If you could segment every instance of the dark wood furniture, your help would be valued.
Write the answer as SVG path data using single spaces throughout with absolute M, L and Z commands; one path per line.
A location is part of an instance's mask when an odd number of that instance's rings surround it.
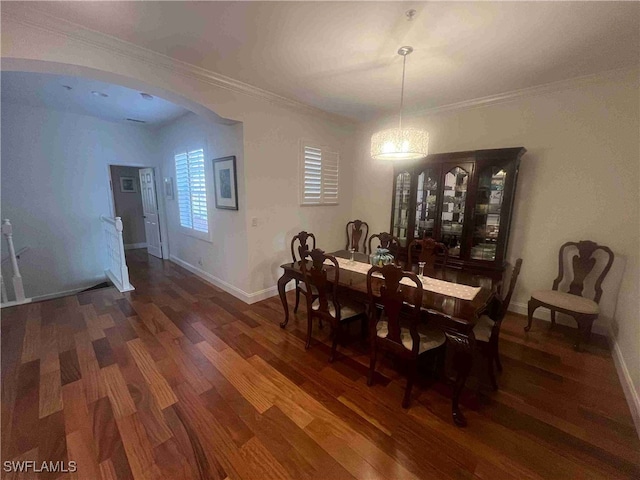
M 301 231 L 292 238 L 291 245 L 292 262 L 296 262 L 301 259 L 304 252 L 308 250 L 312 250 L 316 248 L 316 239 L 314 234 L 305 231 Z M 297 280 L 295 281 L 296 287 L 296 299 L 294 309 L 294 313 L 297 313 L 301 292 L 306 292 L 306 284 Z M 313 241 L 309 249 L 309 240 Z M 312 291 L 313 294 L 317 295 L 317 291 Z M 298 243 L 297 249 L 295 245 L 296 240 Z
M 513 266 L 509 265 L 506 267 L 501 287 L 501 295 L 496 296 L 487 314 L 480 316 L 474 327 L 474 333 L 478 348 L 482 350 L 487 358 L 489 377 L 494 390 L 498 389 L 494 371 L 494 364 L 498 371 L 502 372 L 502 366 L 499 355 L 499 335 L 502 322 L 507 312 L 516 284 L 521 269 L 522 259 L 518 258 Z
M 369 227 L 367 223 L 360 220 L 355 220 L 347 222 L 346 229 L 347 243 L 345 247 L 348 250 L 353 249 L 357 252 L 361 252 L 367 253 L 366 244 L 368 235 Z M 363 237 L 363 227 L 365 228 Z
M 509 236 L 509 232 L 520 159 L 526 150 L 522 147 L 459 152 L 428 155 L 424 160 L 397 164 L 394 169 L 392 208 L 390 232 L 401 240 L 402 246 L 407 246 L 415 239 L 430 237 L 446 245 L 449 252 L 449 262 L 452 266 L 503 271 Z
M 580 241 L 578 242 L 568 242 L 562 245 L 559 252 L 559 274 L 553 283 L 552 290 L 532 292 L 528 305 L 528 323 L 524 331 L 530 331 L 534 312 L 538 307 L 550 308 L 552 325 L 555 325 L 556 311 L 572 316 L 578 324 L 578 334 L 574 349 L 579 350 L 582 341 L 589 342 L 593 323 L 599 314 L 599 302 L 603 293 L 602 284 L 614 261 L 614 254 L 608 247 L 599 245 L 591 241 Z M 601 269 L 596 276 L 593 288 L 595 293 L 593 300 L 582 296 L 585 285 L 585 280 L 591 273 L 598 263 Z M 564 292 L 559 289 L 569 281 L 568 292 Z M 596 256 L 597 252 L 602 252 L 601 262 Z
M 432 353 L 444 345 L 446 338 L 442 330 L 425 327 L 421 309 L 423 293 L 422 284 L 417 275 L 411 272 L 404 272 L 401 267 L 390 264 L 382 267 L 372 266 L 367 275 L 367 288 L 369 300 L 370 365 L 367 381 L 368 385 L 372 385 L 378 350 L 388 351 L 409 363 L 409 370 L 406 388 L 402 404 L 403 408 L 409 408 L 411 392 L 416 374 L 419 357 Z M 405 297 L 401 291 L 403 287 L 400 282 L 405 277 L 415 282 L 416 287 L 412 289 L 410 303 L 405 303 Z M 373 295 L 372 275 L 375 271 L 381 273 L 385 281 L 379 288 L 379 296 Z M 403 314 L 401 322 L 401 310 Z
M 334 285 L 339 285 L 339 278 L 340 270 L 335 256 L 325 254 L 320 248 L 302 253 L 302 261 L 299 263 L 306 286 L 305 296 L 307 301 L 307 317 L 308 323 L 306 349 L 310 348 L 313 322 L 314 318 L 327 321 L 332 328 L 333 340 L 329 361 L 334 362 L 337 345 L 342 336 L 342 324 L 348 323 L 360 317 L 366 322 L 364 305 L 354 302 L 338 301 L 338 288 Z M 333 282 L 329 282 L 327 278 L 327 265 L 323 262 L 328 261 L 333 264 Z M 311 293 L 314 288 L 317 292 L 317 297 Z M 304 261 L 308 259 L 312 260 L 310 262 Z
M 415 239 L 409 244 L 408 251 L 408 265 L 412 266 L 416 263 L 424 261 L 426 269 L 432 269 L 437 265 L 446 265 L 448 258 L 448 249 L 443 243 L 437 242 L 431 238 L 427 238 L 423 239 Z
M 394 236 L 387 232 L 382 232 L 380 233 L 371 235 L 368 242 L 368 250 L 370 254 L 374 253 L 372 246 L 372 240 L 376 238 L 379 240 L 379 248 L 388 249 L 390 253 L 394 256 L 394 261 L 397 265 L 399 262 L 399 258 L 401 254 L 402 247 L 398 238 Z
M 422 316 L 428 316 L 432 325 L 441 329 L 447 338 L 447 348 L 452 351 L 453 367 L 457 371 L 452 400 L 452 414 L 454 422 L 459 426 L 467 425 L 458 403 L 472 365 L 472 356 L 475 346 L 475 338 L 473 328 L 479 317 L 486 311 L 492 300 L 499 282 L 495 277 L 480 275 L 464 270 L 449 268 L 436 268 L 432 274 L 434 278 L 456 283 L 481 287 L 480 292 L 471 300 L 465 300 L 425 290 L 422 299 Z M 365 304 L 369 299 L 365 274 L 341 269 L 339 275 L 338 285 L 352 300 Z M 303 276 L 300 264 L 294 262 L 281 265 L 283 273 L 278 282 L 278 291 L 284 311 L 284 319 L 280 326 L 285 328 L 289 320 L 289 311 L 286 294 L 286 285 L 293 279 L 303 280 Z M 383 279 L 372 278 L 373 296 L 378 296 Z M 368 256 L 361 253 L 355 253 L 355 261 L 368 263 Z M 401 289 L 408 302 L 411 298 L 411 286 Z M 349 251 L 343 251 L 332 254 L 337 257 L 349 258 Z M 333 272 L 328 271 L 328 281 L 334 281 Z

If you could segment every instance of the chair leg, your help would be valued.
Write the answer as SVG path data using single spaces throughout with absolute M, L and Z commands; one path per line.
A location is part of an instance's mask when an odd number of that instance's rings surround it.
M 299 283 L 296 279 L 295 298 L 295 305 L 293 310 L 294 314 L 297 313 L 299 305 L 300 295 Z
M 530 331 L 532 323 L 533 317 L 533 315 L 535 311 L 540 305 L 538 301 L 533 298 L 529 300 L 528 305 L 528 323 L 524 330 L 526 332 Z
M 595 318 L 591 317 L 584 317 L 579 316 L 575 317 L 578 324 L 578 333 L 577 340 L 574 346 L 576 351 L 581 351 L 581 343 L 583 342 L 588 343 L 590 340 L 593 322 L 594 322 Z
M 555 310 L 551 310 L 550 313 L 551 322 L 550 329 L 556 326 L 556 312 Z
M 310 313 L 308 313 L 307 320 L 308 325 L 307 332 L 307 338 L 305 346 L 305 349 L 308 349 L 310 347 L 312 331 L 312 318 Z
M 410 404 L 411 393 L 416 374 L 417 368 L 417 359 L 411 362 L 411 364 L 409 369 L 406 389 L 402 404 L 402 408 L 408 408 Z
M 487 353 L 488 353 L 487 358 L 489 378 L 490 378 L 491 385 L 494 391 L 498 391 L 498 387 L 495 375 L 494 368 L 494 358 L 495 358 L 493 353 L 490 349 Z
M 373 384 L 373 380 L 377 358 L 377 350 L 375 343 L 371 346 L 370 355 L 370 363 L 367 380 L 367 385 L 371 386 Z
M 491 346 L 493 354 L 493 361 L 495 362 L 497 371 L 501 373 L 502 373 L 502 363 L 500 360 L 500 349 L 499 351 L 500 343 L 500 339 L 499 337 L 494 340 L 494 342 L 492 346 Z
M 334 333 L 329 362 L 333 362 L 335 360 L 335 356 L 338 342 L 340 339 L 342 335 L 341 334 L 341 330 L 339 325 L 334 326 Z

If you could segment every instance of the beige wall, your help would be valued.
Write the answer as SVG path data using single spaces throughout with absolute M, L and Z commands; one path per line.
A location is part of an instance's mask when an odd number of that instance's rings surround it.
M 125 246 L 136 244 L 145 244 L 146 240 L 143 213 L 142 197 L 140 192 L 139 169 L 135 167 L 120 166 L 110 165 L 113 193 L 116 215 L 122 217 L 123 227 L 123 239 Z M 128 192 L 122 192 L 120 186 L 120 177 L 132 177 L 136 179 L 137 189 L 136 193 Z
M 485 107 L 415 117 L 406 120 L 407 124 L 426 127 L 431 135 L 430 151 L 434 153 L 489 148 L 524 146 L 528 151 L 522 159 L 508 257 L 524 259 L 521 277 L 511 309 L 524 313 L 532 290 L 549 288 L 557 273 L 558 248 L 564 241 L 589 239 L 608 246 L 616 253 L 619 261 L 604 287 L 603 306 L 605 317 L 613 318 L 612 329 L 637 393 L 640 386 L 640 274 L 639 213 L 640 195 L 639 172 L 639 89 L 638 72 L 633 71 L 590 82 L 575 82 L 575 87 Z M 366 125 L 360 130 L 354 191 L 354 215 L 369 222 L 373 231 L 388 231 L 391 206 L 392 166 L 371 160 L 368 149 L 371 133 L 394 118 Z M 606 328 L 606 321 L 600 320 L 600 330 Z

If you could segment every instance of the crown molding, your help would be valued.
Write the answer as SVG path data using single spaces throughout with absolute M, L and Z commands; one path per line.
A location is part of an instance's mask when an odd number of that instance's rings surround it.
M 357 123 L 354 119 L 328 112 L 318 108 L 274 93 L 229 77 L 168 56 L 101 32 L 96 31 L 70 21 L 53 16 L 29 6 L 22 5 L 17 8 L 3 8 L 2 14 L 3 20 L 8 19 L 17 24 L 33 28 L 76 41 L 85 45 L 159 68 L 217 87 L 221 88 L 306 113 L 316 115 L 341 124 L 353 124 Z
M 411 110 L 407 112 L 408 116 L 422 116 L 431 115 L 444 112 L 478 108 L 505 103 L 516 100 L 565 90 L 575 89 L 625 75 L 635 73 L 640 76 L 640 65 L 636 66 L 626 67 L 558 81 L 497 94 L 463 101 L 431 108 Z

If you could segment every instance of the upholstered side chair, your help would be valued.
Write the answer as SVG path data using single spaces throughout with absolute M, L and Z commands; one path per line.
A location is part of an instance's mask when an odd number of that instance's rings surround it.
M 540 307 L 548 308 L 551 312 L 552 327 L 556 324 L 556 312 L 572 316 L 578 324 L 578 333 L 577 340 L 574 346 L 576 350 L 580 350 L 582 342 L 589 342 L 593 323 L 600 314 L 599 303 L 603 292 L 602 284 L 614 261 L 614 254 L 608 247 L 599 245 L 591 241 L 580 241 L 578 242 L 568 242 L 562 245 L 559 252 L 559 275 L 554 281 L 551 290 L 542 290 L 532 292 L 528 305 L 528 323 L 524 330 L 528 332 L 531 328 L 533 316 L 536 309 Z M 593 283 L 593 298 L 587 298 L 583 296 L 586 279 Z M 563 292 L 563 286 L 568 289 Z

